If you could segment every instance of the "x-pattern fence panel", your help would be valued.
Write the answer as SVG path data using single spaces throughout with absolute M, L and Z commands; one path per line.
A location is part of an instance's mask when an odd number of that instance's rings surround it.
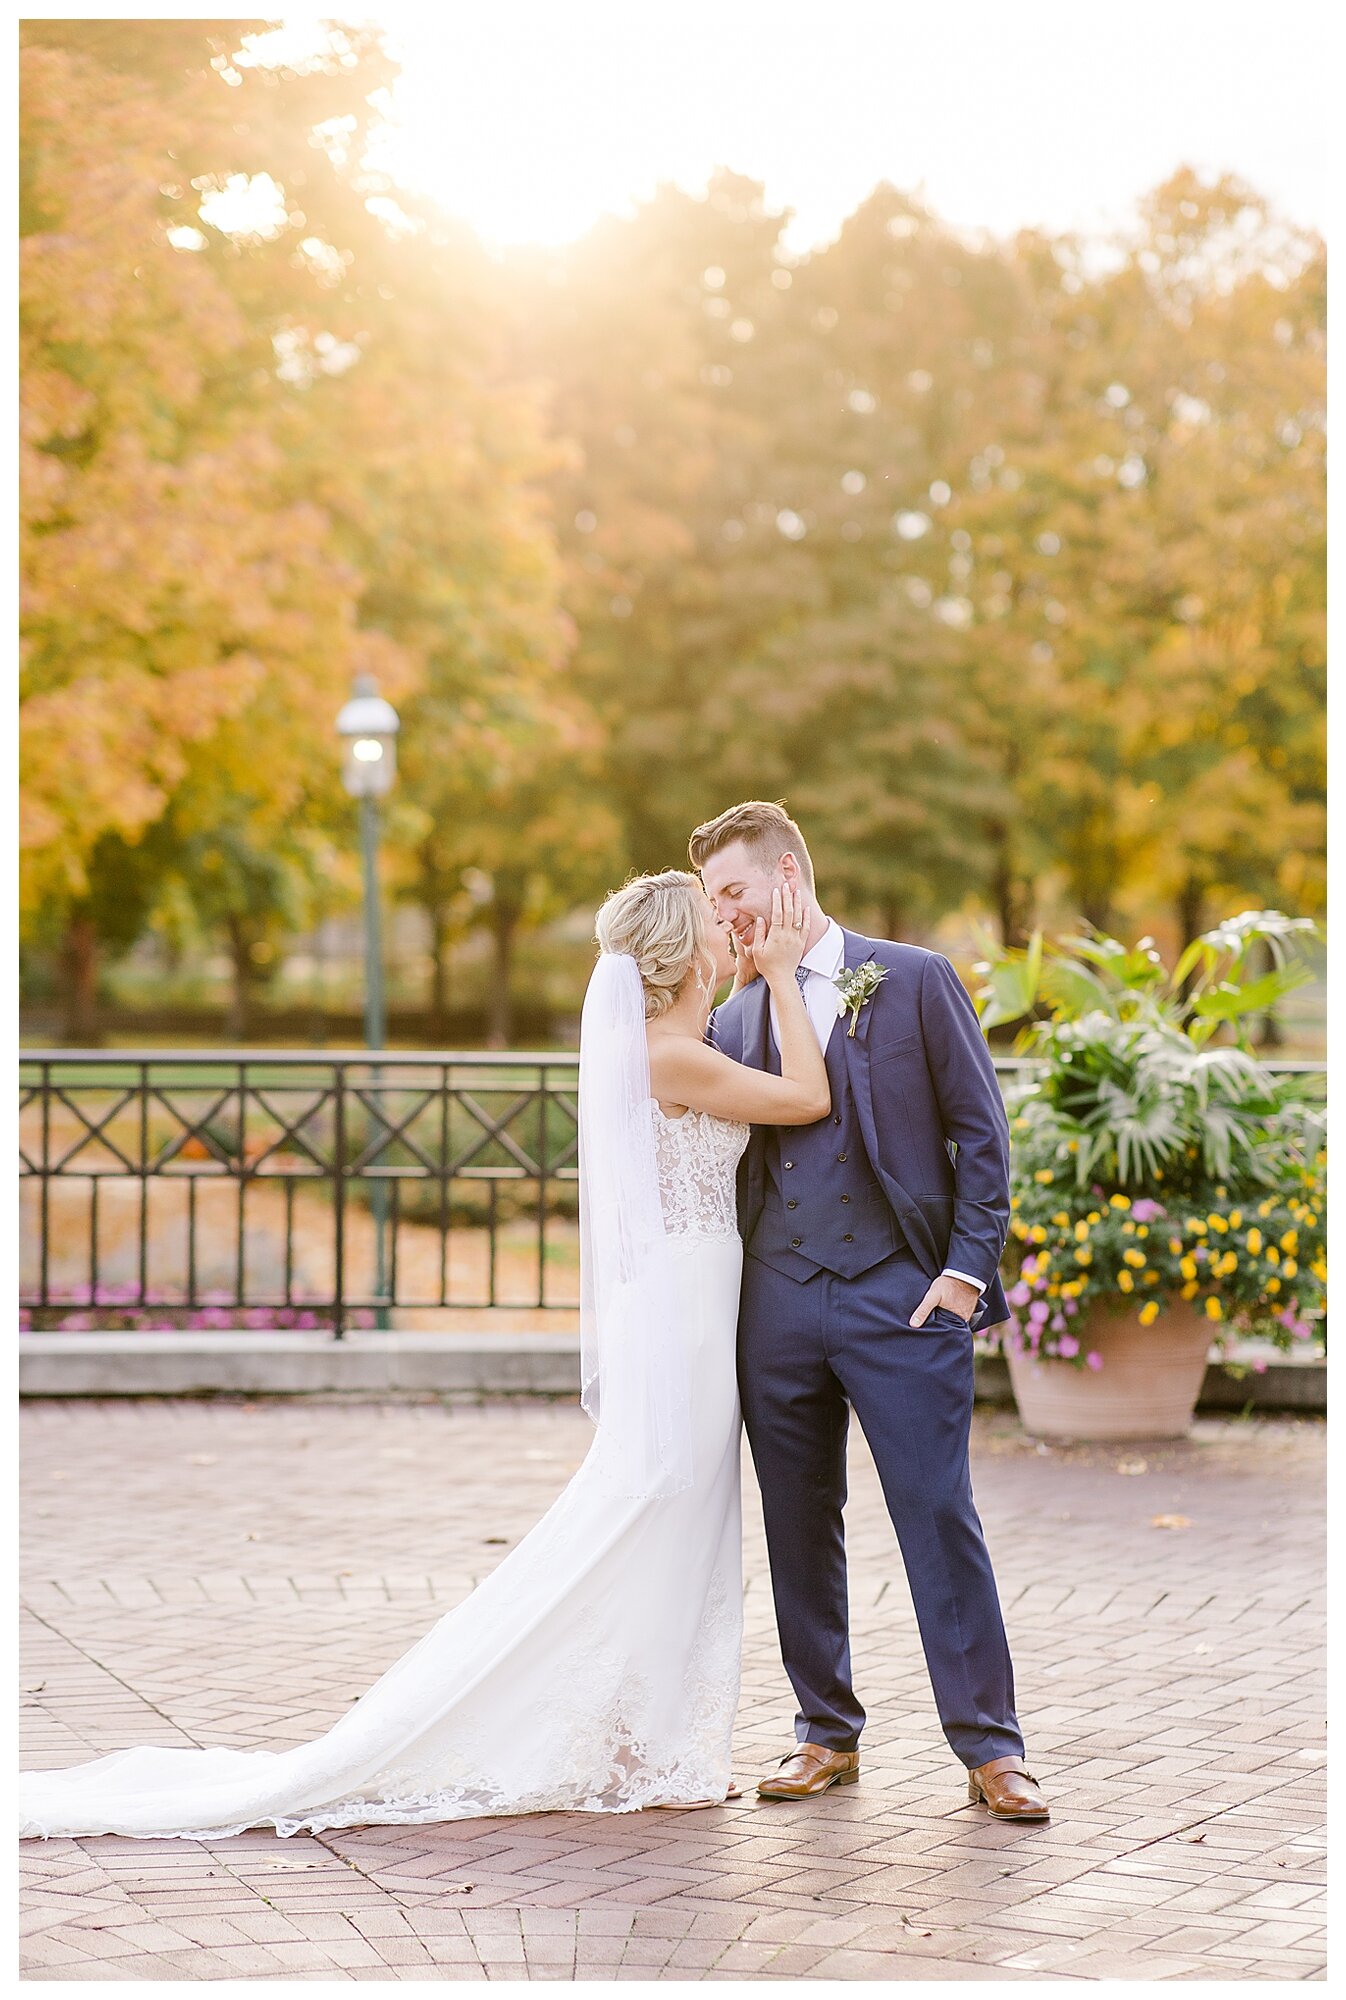
M 572 1055 L 405 1056 L 256 1054 L 184 1056 L 44 1053 L 20 1057 L 21 1304 L 31 1324 L 69 1323 L 72 1314 L 207 1323 L 246 1310 L 275 1324 L 384 1324 L 393 1308 L 574 1308 L 577 1297 L 577 1059 Z
M 25 1325 L 246 1325 L 387 1326 L 393 1311 L 574 1310 L 578 1300 L 577 1059 L 574 1055 L 301 1053 L 127 1054 L 43 1051 L 20 1058 L 21 1310 Z M 1021 1066 L 1012 1058 L 995 1058 L 1003 1082 Z M 1271 1064 L 1321 1073 L 1320 1063 Z

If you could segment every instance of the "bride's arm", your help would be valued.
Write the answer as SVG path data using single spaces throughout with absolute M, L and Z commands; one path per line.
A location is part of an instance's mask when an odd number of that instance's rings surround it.
M 777 1006 L 782 1072 L 779 1077 L 752 1069 L 687 1036 L 650 1039 L 651 1084 L 655 1097 L 725 1118 L 752 1123 L 789 1125 L 813 1123 L 831 1112 L 830 1090 L 824 1060 L 795 976 L 804 949 L 796 896 L 779 890 L 773 893 L 772 923 L 768 931 L 759 920 L 753 939 L 753 958 L 758 972 L 766 979 Z

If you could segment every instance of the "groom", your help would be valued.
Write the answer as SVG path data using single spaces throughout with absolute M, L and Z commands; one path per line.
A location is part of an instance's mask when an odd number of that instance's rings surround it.
M 1046 1820 L 1049 1809 L 1025 1765 L 998 1594 L 970 1486 L 968 1444 L 973 1395 L 973 1330 L 1010 1316 L 997 1270 L 1009 1219 L 1007 1117 L 976 1014 L 950 963 L 936 952 L 846 932 L 817 907 L 811 861 L 800 829 L 779 805 L 750 800 L 695 829 L 688 849 L 717 915 L 742 955 L 757 918 L 769 919 L 773 885 L 794 885 L 809 912 L 805 952 L 797 977 L 826 1058 L 833 1110 L 810 1127 L 755 1127 L 739 1169 L 739 1224 L 745 1247 L 739 1330 L 739 1376 L 744 1419 L 760 1484 L 781 1649 L 798 1702 L 795 1749 L 757 1787 L 764 1799 L 805 1798 L 859 1778 L 858 1738 L 866 1716 L 851 1686 L 843 1519 L 848 1412 L 854 1407 L 874 1457 L 903 1556 L 940 1719 L 950 1745 L 969 1771 L 969 1797 L 1004 1819 Z M 774 1008 L 765 979 L 753 978 L 710 1016 L 709 1039 L 733 1060 L 780 1073 Z M 837 977 L 870 962 L 885 972 L 854 1013 L 839 1019 Z

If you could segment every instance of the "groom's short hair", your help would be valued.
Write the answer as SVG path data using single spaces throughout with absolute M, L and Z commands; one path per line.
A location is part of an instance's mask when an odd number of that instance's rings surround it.
M 699 872 L 710 857 L 735 842 L 742 841 L 758 865 L 771 867 L 788 851 L 794 854 L 810 894 L 815 888 L 812 863 L 801 830 L 780 803 L 751 800 L 738 804 L 697 827 L 689 839 L 689 854 L 693 865 Z

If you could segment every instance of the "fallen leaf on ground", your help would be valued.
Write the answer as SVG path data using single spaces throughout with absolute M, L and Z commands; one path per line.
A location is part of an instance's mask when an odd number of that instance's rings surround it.
M 909 1917 L 904 1915 L 902 1921 L 904 1928 L 912 1934 L 921 1937 L 929 1937 L 933 1935 L 932 1930 L 919 1924 Z
M 1153 1528 L 1170 1529 L 1184 1529 L 1191 1526 L 1191 1521 L 1189 1517 L 1179 1514 L 1160 1514 L 1152 1517 L 1150 1524 Z

